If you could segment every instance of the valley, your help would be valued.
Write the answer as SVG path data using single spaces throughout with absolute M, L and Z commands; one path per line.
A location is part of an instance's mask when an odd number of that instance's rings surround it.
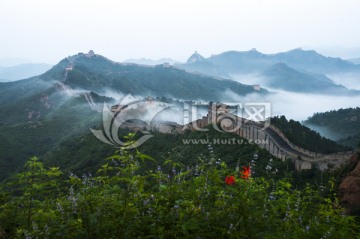
M 250 84 L 240 83 L 229 77 L 224 78 L 210 72 L 196 72 L 179 63 L 150 66 L 116 62 L 90 51 L 65 58 L 45 73 L 28 79 L 0 84 L 1 97 L 0 134 L 1 141 L 0 160 L 1 179 L 5 188 L 13 181 L 14 175 L 23 175 L 25 165 L 41 163 L 42 167 L 54 170 L 54 175 L 67 175 L 73 180 L 80 175 L 88 180 L 100 180 L 99 172 L 108 168 L 121 170 L 118 165 L 133 154 L 150 161 L 138 162 L 133 170 L 141 164 L 138 173 L 145 176 L 156 168 L 171 162 L 185 174 L 196 174 L 188 178 L 184 176 L 184 182 L 195 180 L 206 172 L 196 173 L 202 167 L 212 167 L 217 164 L 230 169 L 220 170 L 212 176 L 218 184 L 220 175 L 235 168 L 239 175 L 239 166 L 250 165 L 253 179 L 259 186 L 262 179 L 271 180 L 273 187 L 281 188 L 282 180 L 291 180 L 291 186 L 303 191 L 310 185 L 324 189 L 326 183 L 331 181 L 338 186 L 349 170 L 349 163 L 356 153 L 357 109 L 339 110 L 339 115 L 354 125 L 343 123 L 327 113 L 318 113 L 302 123 L 285 117 L 270 115 L 272 105 L 277 112 L 277 103 L 265 101 L 278 96 L 275 85 L 269 89 Z M 314 89 L 322 88 L 325 95 L 335 92 L 356 97 L 357 92 L 335 84 L 324 76 L 298 72 L 281 63 L 270 67 L 266 72 L 275 79 L 281 90 L 317 94 Z M 187 64 L 208 61 L 204 58 L 191 56 Z M 357 210 L 355 203 L 347 203 L 346 207 L 353 212 Z M 329 137 L 335 129 L 342 137 Z M 329 196 L 332 189 L 325 189 L 322 197 Z M 331 133 L 323 137 L 321 129 Z M 173 175 L 181 179 L 183 174 L 179 172 Z M 113 160 L 109 163 L 104 162 L 105 158 Z M 168 185 L 171 179 L 160 185 Z M 289 86 L 286 79 L 292 79 Z M 121 149 L 114 156 L 113 151 Z M 265 193 L 271 193 L 268 187 Z M 131 177 L 125 180 L 136 180 Z M 185 186 L 179 182 L 179 187 Z M 105 189 L 99 185 L 99 190 Z
M 360 239 L 360 36 L 357 24 L 360 20 L 360 5 L 358 0 L 277 1 L 273 0 L 180 1 L 148 0 L 125 1 L 16 0 L 0 2 L 0 139 L 0 239 L 174 239 L 178 238 L 193 239 L 288 239 Z

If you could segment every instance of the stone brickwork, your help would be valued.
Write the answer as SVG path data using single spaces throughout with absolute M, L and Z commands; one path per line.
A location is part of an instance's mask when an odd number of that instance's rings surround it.
M 354 153 L 353 151 L 344 152 L 329 154 L 323 154 L 314 152 L 300 147 L 291 142 L 279 129 L 272 125 L 264 129 L 264 124 L 260 124 L 256 122 L 246 121 L 245 119 L 234 116 L 242 126 L 236 129 L 234 125 L 228 127 L 224 127 L 223 130 L 229 131 L 252 142 L 264 142 L 264 144 L 258 144 L 260 147 L 265 149 L 275 157 L 284 160 L 288 158 L 292 159 L 295 163 L 296 170 L 310 169 L 315 165 L 321 170 L 325 170 L 331 168 L 338 168 L 345 164 L 345 162 L 349 160 Z M 184 125 L 180 125 L 172 122 L 156 122 L 150 126 L 129 123 L 125 123 L 122 127 L 131 128 L 144 129 L 164 133 L 182 133 L 186 130 L 201 130 L 207 127 L 214 122 L 217 122 L 216 119 L 218 115 L 213 115 L 213 110 L 211 109 L 216 107 L 221 110 L 220 116 L 227 114 L 225 105 L 217 106 L 212 105 L 209 109 L 209 114 L 202 118 Z

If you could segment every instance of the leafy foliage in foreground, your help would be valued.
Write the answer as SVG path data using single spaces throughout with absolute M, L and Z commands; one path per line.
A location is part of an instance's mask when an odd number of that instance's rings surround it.
M 170 160 L 165 161 L 161 166 L 157 166 L 153 159 L 136 151 L 132 152 L 120 150 L 99 169 L 96 177 L 84 174 L 82 178 L 72 175 L 65 177 L 57 167 L 46 169 L 37 158 L 31 158 L 26 165 L 26 170 L 1 188 L 0 236 L 6 238 L 68 238 L 232 238 L 356 238 L 360 230 L 353 217 L 343 216 L 336 200 L 321 197 L 317 190 L 309 185 L 302 190 L 294 190 L 290 181 L 286 178 L 276 182 L 259 178 L 241 179 L 239 169 L 228 168 L 226 164 L 217 160 L 206 161 L 191 169 Z M 153 161 L 153 169 L 141 170 L 145 161 Z M 227 185 L 224 179 L 230 175 L 234 176 L 234 183 Z

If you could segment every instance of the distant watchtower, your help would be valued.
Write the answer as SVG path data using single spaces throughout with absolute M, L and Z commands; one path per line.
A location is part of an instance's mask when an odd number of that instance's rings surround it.
M 88 50 L 90 51 L 86 54 L 84 54 L 88 57 L 94 57 L 95 55 L 94 51 L 92 50 Z

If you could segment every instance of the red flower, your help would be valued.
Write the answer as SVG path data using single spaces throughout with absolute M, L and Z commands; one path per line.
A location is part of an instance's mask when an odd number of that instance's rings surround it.
M 233 176 L 227 176 L 225 180 L 226 184 L 228 185 L 232 185 L 236 183 L 235 181 L 235 177 Z
M 246 167 L 247 166 L 243 166 L 243 171 L 240 173 L 242 174 L 241 178 L 248 179 L 251 175 L 251 173 L 250 166 Z

